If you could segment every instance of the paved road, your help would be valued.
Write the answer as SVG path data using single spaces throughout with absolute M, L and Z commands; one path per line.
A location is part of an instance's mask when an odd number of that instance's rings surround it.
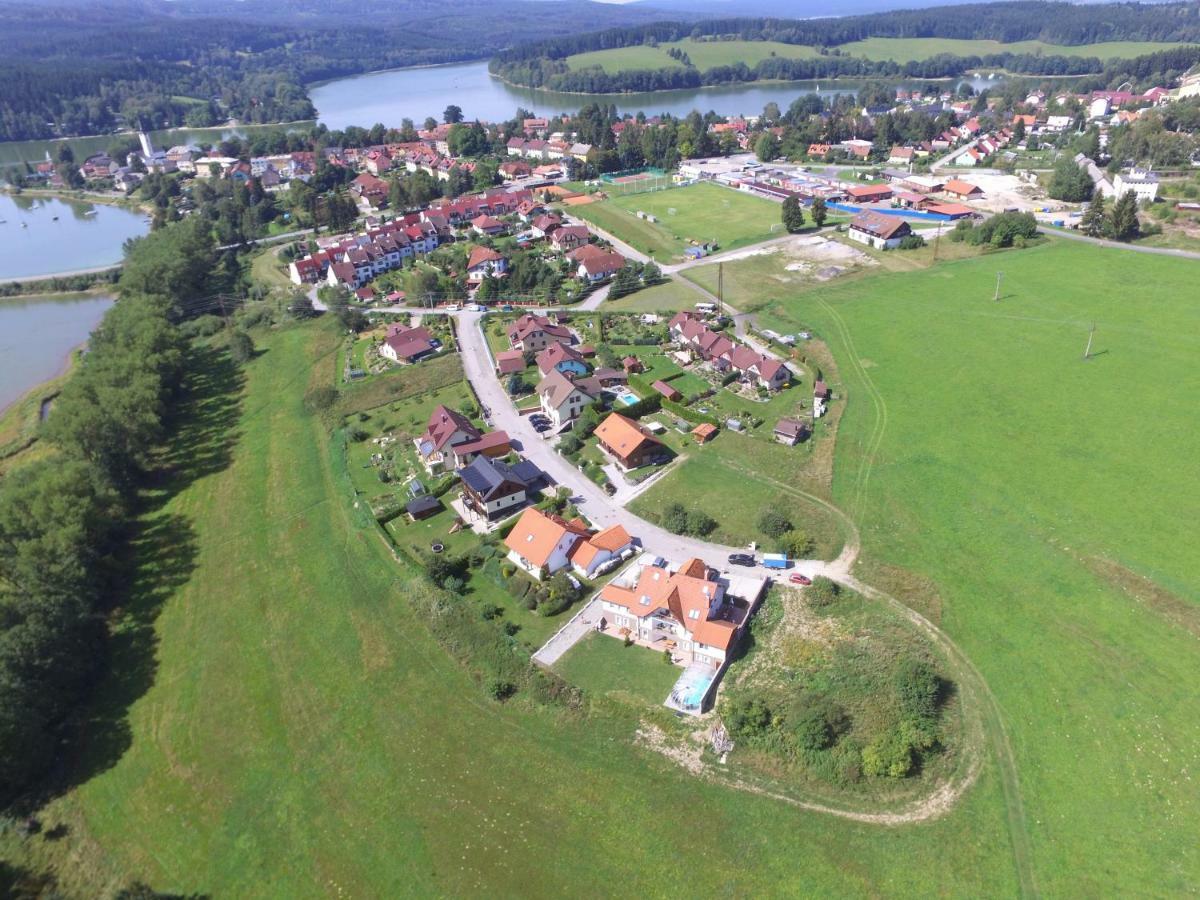
M 490 411 L 493 427 L 504 430 L 521 445 L 521 453 L 541 468 L 558 484 L 568 487 L 578 508 L 600 529 L 621 523 L 652 552 L 677 562 L 697 555 L 716 567 L 724 564 L 728 554 L 745 550 L 674 534 L 618 506 L 599 487 L 559 454 L 539 436 L 526 417 L 520 416 L 494 373 L 492 358 L 485 338 L 479 326 L 480 313 L 463 313 L 458 316 L 458 336 L 465 373 L 482 403 Z
M 1095 238 L 1069 230 L 1039 226 L 1039 232 L 1045 235 L 1064 238 L 1069 240 L 1093 244 L 1100 247 L 1155 255 L 1170 256 L 1188 259 L 1200 260 L 1200 252 L 1169 248 L 1151 247 L 1113 241 L 1099 238 Z

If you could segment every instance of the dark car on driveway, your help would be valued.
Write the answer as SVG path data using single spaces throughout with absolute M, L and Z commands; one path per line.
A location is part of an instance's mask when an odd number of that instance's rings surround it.
M 728 560 L 729 564 L 751 567 L 756 565 L 755 557 L 751 554 L 741 553 L 736 553 L 728 555 Z

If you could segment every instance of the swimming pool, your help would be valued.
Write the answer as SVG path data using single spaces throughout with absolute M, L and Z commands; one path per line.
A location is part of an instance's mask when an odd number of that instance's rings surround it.
M 687 712 L 700 712 L 704 699 L 718 674 L 718 670 L 703 664 L 692 664 L 686 668 L 673 687 L 666 705 Z
M 640 401 L 640 399 L 636 394 L 627 390 L 618 395 L 617 400 L 627 407 L 634 405 Z

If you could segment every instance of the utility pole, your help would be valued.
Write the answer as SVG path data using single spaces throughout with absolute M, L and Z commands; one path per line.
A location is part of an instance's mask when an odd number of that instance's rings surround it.
M 1002 271 L 998 271 L 994 296 L 993 301 L 998 302 L 1000 298 L 1000 292 L 1003 273 Z
M 935 236 L 935 242 L 933 256 L 933 261 L 936 262 L 938 258 L 939 247 L 940 243 L 940 236 L 942 228 L 942 222 L 939 220 Z
M 1085 350 L 1084 359 L 1085 361 L 1090 359 L 1090 352 L 1096 327 L 1094 321 L 1090 330 L 1087 345 Z
M 723 262 L 718 262 L 718 289 L 717 293 L 718 305 L 717 312 L 719 316 L 723 315 Z

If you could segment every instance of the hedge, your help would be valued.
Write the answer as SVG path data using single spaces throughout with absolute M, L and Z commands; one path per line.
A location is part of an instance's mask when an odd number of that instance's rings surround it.
M 661 399 L 661 408 L 677 415 L 686 421 L 696 424 L 711 424 L 719 427 L 723 424 L 717 417 L 695 411 L 683 405 L 673 401 Z

